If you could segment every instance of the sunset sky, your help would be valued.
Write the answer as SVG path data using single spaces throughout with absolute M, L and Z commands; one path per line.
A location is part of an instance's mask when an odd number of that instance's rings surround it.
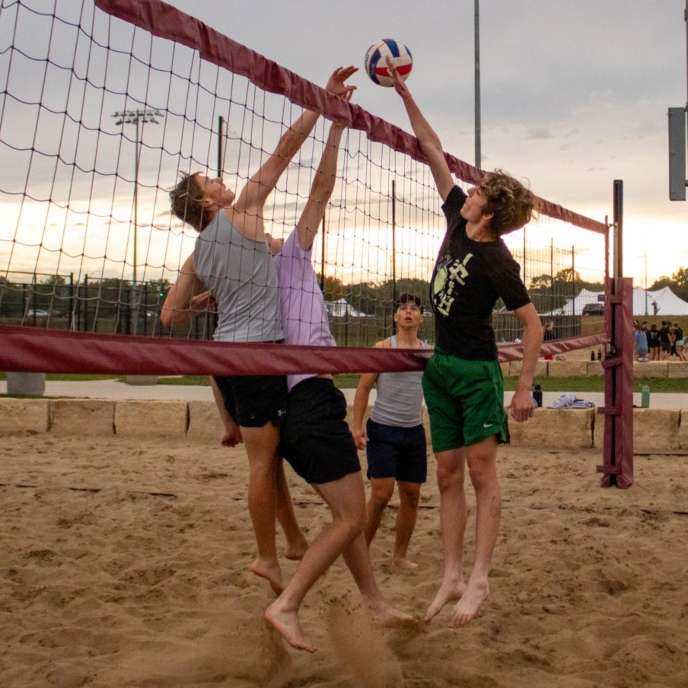
M 139 106 L 140 101 L 165 110 L 162 126 L 147 127 L 141 165 L 139 258 L 169 278 L 193 245 L 194 233 L 171 222 L 166 191 L 190 156 L 211 166 L 215 156 L 213 127 L 218 94 L 237 96 L 246 88 L 225 73 L 214 93 L 216 74 L 202 67 L 207 93 L 192 96 L 198 123 L 191 133 L 183 117 L 174 115 L 192 102 L 184 79 L 147 71 L 148 42 L 139 31 L 134 38 L 115 21 L 110 34 L 103 13 L 96 13 L 95 35 L 113 42 L 107 57 L 76 26 L 90 26 L 91 8 L 80 17 L 80 3 L 58 3 L 62 20 L 52 25 L 39 0 L 23 0 L 20 7 L 5 8 L 0 19 L 0 73 L 11 97 L 4 98 L 0 153 L 0 199 L 4 220 L 0 229 L 0 268 L 128 275 L 132 240 L 130 236 L 134 127 L 125 127 L 126 140 L 110 115 L 120 109 Z M 484 0 L 481 6 L 483 168 L 503 168 L 527 182 L 538 195 L 601 221 L 612 212 L 612 180 L 625 180 L 625 269 L 643 286 L 646 259 L 648 282 L 688 264 L 688 205 L 668 201 L 667 108 L 686 102 L 686 50 L 682 0 L 630 4 L 621 0 L 592 1 Z M 346 3 L 249 1 L 171 0 L 173 5 L 310 80 L 323 84 L 334 65 L 361 65 L 367 46 L 382 37 L 393 37 L 409 45 L 416 61 L 408 85 L 449 153 L 473 163 L 473 1 L 436 1 L 427 6 L 400 0 L 389 8 L 355 0 Z M 336 216 L 331 226 L 361 239 L 361 247 L 353 250 L 349 239 L 333 250 L 342 275 L 352 279 L 364 259 L 371 274 L 385 277 L 390 238 L 368 217 L 349 212 Z M 237 134 L 268 150 L 280 133 L 280 103 L 272 97 L 263 104 L 264 130 L 248 132 L 241 106 L 232 105 L 226 163 L 229 184 L 236 185 L 262 154 L 237 143 Z M 528 233 L 528 243 L 545 251 L 552 236 L 558 246 L 578 245 L 578 268 L 601 274 L 601 241 L 560 223 L 545 223 Z M 410 131 L 401 102 L 393 91 L 374 85 L 362 71 L 354 76 L 357 104 Z M 409 235 L 399 240 L 409 272 L 413 250 L 421 252 L 420 273 L 427 270 L 438 240 L 413 243 Z M 277 193 L 271 211 L 289 226 L 298 207 L 288 195 Z M 106 93 L 74 81 L 61 66 L 74 63 L 96 83 L 106 75 Z M 426 207 L 440 210 L 430 186 L 401 189 L 408 202 L 427 191 Z M 295 165 L 289 188 L 307 194 L 310 177 Z M 178 72 L 194 74 L 192 56 L 176 50 L 173 58 Z M 304 169 L 316 164 L 321 150 L 316 143 L 299 158 Z M 171 49 L 157 43 L 151 61 L 163 65 Z M 348 180 L 371 173 L 365 166 L 354 169 L 342 158 Z M 335 189 L 335 200 L 351 199 L 356 187 Z M 70 197 L 70 213 L 45 200 Z M 349 144 L 351 152 L 365 147 L 353 132 Z M 521 232 L 508 241 L 516 249 L 523 244 Z M 6 51 L 12 39 L 22 51 Z M 44 41 L 51 64 L 46 70 Z M 438 216 L 430 223 L 441 233 Z M 30 105 L 41 98 L 42 111 Z M 13 12 L 20 12 L 14 32 Z M 416 220 L 407 212 L 407 227 Z M 141 59 L 131 62 L 130 49 Z M 382 193 L 389 180 L 380 178 Z M 149 231 L 151 221 L 162 229 Z

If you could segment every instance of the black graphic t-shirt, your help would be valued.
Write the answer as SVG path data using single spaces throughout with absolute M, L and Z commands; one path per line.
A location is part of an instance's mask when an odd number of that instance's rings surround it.
M 515 310 L 531 302 L 520 276 L 520 267 L 501 238 L 490 242 L 478 242 L 467 237 L 465 220 L 459 213 L 467 197 L 459 187 L 454 186 L 442 207 L 447 219 L 448 229 L 437 259 L 430 287 L 430 297 L 436 321 L 436 340 L 439 351 L 470 360 L 495 360 L 498 355 L 490 316 L 500 296 L 509 310 Z

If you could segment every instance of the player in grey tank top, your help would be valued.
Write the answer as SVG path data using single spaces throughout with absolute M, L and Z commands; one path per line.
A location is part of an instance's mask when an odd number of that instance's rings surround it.
M 365 374 L 361 376 L 354 400 L 352 433 L 359 449 L 366 449 L 368 461 L 368 477 L 371 482 L 371 492 L 367 507 L 366 539 L 369 545 L 375 535 L 382 515 L 394 491 L 395 481 L 398 487 L 400 506 L 397 516 L 395 544 L 391 562 L 399 569 L 415 568 L 415 564 L 407 558 L 408 545 L 415 526 L 421 484 L 427 479 L 426 443 L 422 420 L 422 371 L 412 372 Z M 398 334 L 375 344 L 379 348 L 427 348 L 426 344 L 417 337 L 422 321 L 421 299 L 411 294 L 401 294 L 394 316 Z M 377 397 L 370 417 L 364 429 L 363 424 L 370 392 L 377 384 Z
M 199 173 L 185 176 L 170 193 L 173 214 L 200 232 L 194 252 L 184 262 L 176 283 L 167 295 L 161 314 L 161 322 L 168 327 L 188 321 L 194 314 L 204 311 L 214 300 L 220 317 L 215 339 L 231 342 L 277 341 L 283 338 L 279 314 L 280 310 L 277 277 L 271 255 L 272 239 L 265 231 L 263 216 L 264 204 L 293 157 L 310 134 L 319 116 L 317 112 L 305 111 L 282 136 L 271 156 L 250 179 L 238 197 L 218 178 L 214 179 Z M 283 588 L 280 564 L 277 557 L 275 530 L 276 513 L 281 514 L 281 523 L 288 541 L 287 555 L 299 559 L 308 545 L 295 520 L 281 461 L 277 454 L 279 438 L 278 424 L 285 413 L 287 389 L 285 376 L 251 377 L 223 377 L 213 382 L 213 393 L 226 430 L 222 443 L 231 445 L 244 441 L 250 466 L 248 492 L 248 506 L 256 538 L 258 554 L 249 570 L 267 581 L 277 595 Z M 325 86 L 329 94 L 348 98 L 354 87 L 346 85 L 345 80 L 357 70 L 353 67 L 336 69 Z

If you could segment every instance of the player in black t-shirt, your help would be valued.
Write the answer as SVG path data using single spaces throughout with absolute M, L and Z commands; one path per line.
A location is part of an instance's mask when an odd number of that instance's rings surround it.
M 468 195 L 455 185 L 439 139 L 421 113 L 410 92 L 388 60 L 388 65 L 440 194 L 448 228 L 432 275 L 431 298 L 436 320 L 436 349 L 424 372 L 423 387 L 431 423 L 432 442 L 437 461 L 437 477 L 440 494 L 440 518 L 444 555 L 444 575 L 439 589 L 424 618 L 428 622 L 449 602 L 456 601 L 450 625 L 463 626 L 476 617 L 489 592 L 488 576 L 499 525 L 501 499 L 496 470 L 497 443 L 506 439 L 503 399 L 503 382 L 491 320 L 492 311 L 499 297 L 518 317 L 524 326 L 522 372 L 510 406 L 511 415 L 515 421 L 526 421 L 533 413 L 532 382 L 542 340 L 542 325 L 520 277 L 520 270 L 500 235 L 521 227 L 530 220 L 534 199 L 532 193 L 516 180 L 498 171 L 484 175 Z M 467 582 L 463 575 L 463 544 L 467 513 L 464 489 L 464 467 L 467 462 L 477 501 L 475 564 Z

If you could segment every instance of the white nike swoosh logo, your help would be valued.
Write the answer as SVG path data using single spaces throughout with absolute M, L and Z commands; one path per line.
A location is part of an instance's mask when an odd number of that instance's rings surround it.
M 488 428 L 493 426 L 495 424 L 485 424 L 484 422 L 483 426 L 484 428 Z

